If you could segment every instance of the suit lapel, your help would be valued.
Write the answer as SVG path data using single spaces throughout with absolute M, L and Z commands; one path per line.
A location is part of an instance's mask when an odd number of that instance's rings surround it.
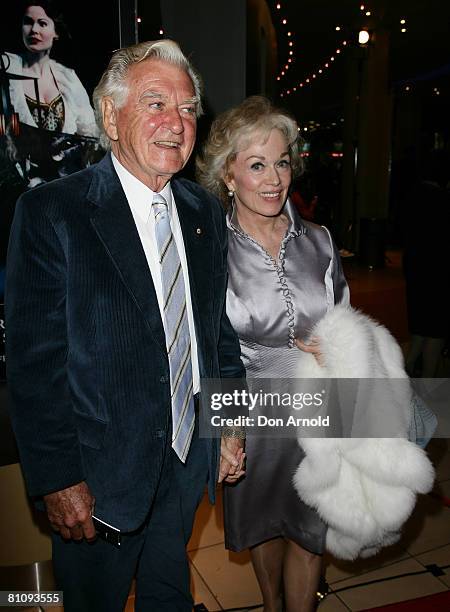
M 122 280 L 141 312 L 151 332 L 165 354 L 166 354 L 165 336 L 158 305 L 156 293 L 144 251 L 135 225 L 134 220 L 119 179 L 113 167 L 110 155 L 107 155 L 96 167 L 94 177 L 87 198 L 95 205 L 94 212 L 91 218 L 91 223 L 113 262 Z
M 199 346 L 199 360 L 205 353 L 204 329 L 209 329 L 212 324 L 210 314 L 212 306 L 212 247 L 211 223 L 207 211 L 199 198 L 186 188 L 183 183 L 174 179 L 171 183 L 172 191 L 174 196 L 183 236 L 188 267 L 192 303 L 197 339 Z

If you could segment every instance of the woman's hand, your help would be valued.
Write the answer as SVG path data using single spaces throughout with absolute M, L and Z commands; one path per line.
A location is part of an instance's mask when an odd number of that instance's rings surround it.
M 244 442 L 242 439 L 234 437 L 227 437 L 223 436 L 221 440 L 221 454 L 218 483 L 224 481 L 230 483 L 236 482 L 239 478 L 245 474 L 244 466 L 245 456 L 244 447 L 243 449 Z
M 312 337 L 309 342 L 309 344 L 307 344 L 303 341 L 299 339 L 295 339 L 295 343 L 298 348 L 303 351 L 309 353 L 313 354 L 319 366 L 324 367 L 325 363 L 323 355 L 321 352 L 319 339 L 316 337 Z

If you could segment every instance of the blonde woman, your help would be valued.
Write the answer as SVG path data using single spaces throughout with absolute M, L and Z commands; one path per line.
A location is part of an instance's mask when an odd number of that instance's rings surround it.
M 287 113 L 274 107 L 264 97 L 251 97 L 238 106 L 219 116 L 213 124 L 201 158 L 198 162 L 198 178 L 204 186 L 221 198 L 227 209 L 229 281 L 227 295 L 227 314 L 240 339 L 242 357 L 249 378 L 295 377 L 299 348 L 318 354 L 319 347 L 302 343 L 309 330 L 335 303 L 348 301 L 348 287 L 342 272 L 339 256 L 328 229 L 301 219 L 288 196 L 292 178 L 301 171 L 297 124 Z M 277 612 L 283 608 L 289 612 L 314 610 L 326 529 L 316 512 L 300 501 L 292 485 L 292 476 L 304 456 L 295 439 L 248 437 L 246 450 L 247 458 L 246 476 L 239 484 L 226 487 L 224 499 L 226 547 L 237 552 L 248 547 L 263 596 L 265 612 Z

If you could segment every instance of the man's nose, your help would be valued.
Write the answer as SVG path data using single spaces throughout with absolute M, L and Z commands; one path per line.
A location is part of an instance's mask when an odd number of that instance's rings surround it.
M 176 107 L 168 110 L 166 123 L 169 128 L 173 133 L 178 134 L 183 133 L 184 129 L 182 118 L 179 109 Z

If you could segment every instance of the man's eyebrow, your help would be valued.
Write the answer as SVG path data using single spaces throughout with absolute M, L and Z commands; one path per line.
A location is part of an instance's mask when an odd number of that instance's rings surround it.
M 161 92 L 159 92 L 152 90 L 148 90 L 143 92 L 141 97 L 149 97 L 161 99 L 168 96 L 164 96 Z
M 187 99 L 182 102 L 181 104 L 197 104 L 199 103 L 199 99 L 197 96 L 193 96 L 193 97 Z

